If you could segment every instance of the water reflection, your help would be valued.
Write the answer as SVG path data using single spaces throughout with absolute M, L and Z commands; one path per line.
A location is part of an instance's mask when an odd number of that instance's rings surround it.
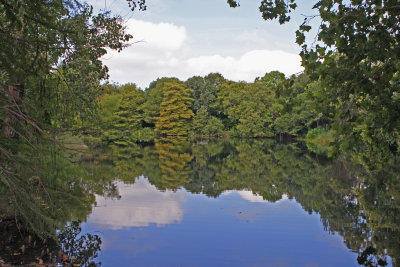
M 2 219 L 0 223 L 0 266 L 80 266 L 101 266 L 102 263 L 95 261 L 101 249 L 102 240 L 98 235 L 89 233 L 83 234 L 81 231 L 80 222 L 71 222 L 64 226 L 62 230 L 58 232 L 56 238 L 43 238 L 25 229 L 19 221 L 9 219 L 7 220 Z
M 367 171 L 356 159 L 342 158 L 332 159 L 308 151 L 304 144 L 283 144 L 270 140 L 212 140 L 193 142 L 180 138 L 155 140 L 154 144 L 122 146 L 110 146 L 89 161 L 69 170 L 74 174 L 66 178 L 59 177 L 50 198 L 42 198 L 58 210 L 65 210 L 67 215 L 49 214 L 56 223 L 53 229 L 60 229 L 67 222 L 77 218 L 87 222 L 82 225 L 86 234 L 100 230 L 104 243 L 103 252 L 100 257 L 105 266 L 121 266 L 132 263 L 140 265 L 232 265 L 236 266 L 285 264 L 292 266 L 309 264 L 350 266 L 359 264 L 369 266 L 397 265 L 400 255 L 400 187 L 399 166 L 394 164 Z M 2 203 L 7 203 L 11 196 L 4 189 L 5 196 Z M 222 255 L 231 255 L 230 260 Z
M 96 258 L 100 249 L 101 241 L 99 235 L 88 233 L 82 235 L 79 221 L 85 221 L 95 201 L 95 195 L 92 189 L 93 182 L 86 178 L 86 173 L 83 167 L 73 163 L 61 155 L 45 150 L 49 153 L 41 158 L 43 167 L 34 172 L 29 172 L 29 166 L 21 171 L 26 171 L 25 175 L 13 177 L 11 186 L 6 179 L 0 179 L 0 264 L 25 265 L 55 264 L 62 263 L 66 266 L 78 265 L 85 266 L 97 266 Z M 104 194 L 108 193 L 107 189 L 103 189 Z
M 149 183 L 148 179 L 143 177 L 138 177 L 133 185 L 120 182 L 115 183 L 119 191 L 120 197 L 113 199 L 100 196 L 96 198 L 97 205 L 88 219 L 89 223 L 93 224 L 102 229 L 108 229 L 117 230 L 132 227 L 147 226 L 152 223 L 160 226 L 173 223 L 179 223 L 183 217 L 183 212 L 182 205 L 187 201 L 187 196 L 181 192 L 176 192 L 169 190 L 161 191 L 157 190 L 155 186 Z
M 400 220 L 399 185 L 399 173 L 394 167 L 366 172 L 364 167 L 350 160 L 330 159 L 320 155 L 308 152 L 303 146 L 296 144 L 282 144 L 269 140 L 221 140 L 202 142 L 192 142 L 182 139 L 164 139 L 155 141 L 155 146 L 135 147 L 131 154 L 140 156 L 130 158 L 130 165 L 136 167 L 136 173 L 146 176 L 155 187 L 161 191 L 183 189 L 194 194 L 202 194 L 214 198 L 225 196 L 234 189 L 242 199 L 254 203 L 276 202 L 285 199 L 295 199 L 308 214 L 317 213 L 325 231 L 332 234 L 337 233 L 344 238 L 344 244 L 359 257 L 359 263 L 366 265 L 382 265 L 385 260 L 395 262 L 399 255 L 400 233 L 398 224 Z M 123 165 L 114 161 L 115 166 Z M 241 217 L 247 215 L 243 212 Z M 182 222 L 182 218 L 176 221 Z
M 263 203 L 261 202 L 266 202 L 262 196 L 255 194 L 252 191 L 248 190 L 239 190 L 241 191 L 237 191 L 238 195 L 245 200 L 249 201 L 250 202 L 258 202 Z M 227 195 L 232 193 L 236 191 L 234 191 L 228 190 L 230 191 L 225 191 L 221 194 L 226 195 Z M 286 197 L 285 199 L 287 199 Z

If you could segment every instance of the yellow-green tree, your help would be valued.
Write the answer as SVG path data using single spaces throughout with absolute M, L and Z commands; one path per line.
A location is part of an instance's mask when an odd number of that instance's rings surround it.
M 160 107 L 163 97 L 163 93 L 164 83 L 170 81 L 174 80 L 174 78 L 169 78 L 163 77 L 165 78 L 160 78 L 152 82 L 146 90 L 145 93 L 145 102 L 143 105 L 143 119 L 148 127 L 154 127 L 157 120 L 160 114 Z
M 177 79 L 172 79 L 164 83 L 163 92 L 163 97 L 160 108 L 160 114 L 158 118 L 157 118 L 155 131 L 160 134 L 167 135 L 187 135 L 190 129 L 190 125 L 191 119 L 194 115 L 190 108 L 192 103 L 191 93 L 191 89 L 185 88 L 185 84 Z
M 191 171 L 190 164 L 193 158 L 191 151 L 191 144 L 183 137 L 175 137 L 174 139 L 170 138 L 156 139 L 155 142 L 156 151 L 157 151 L 159 159 L 159 165 L 161 172 L 161 176 L 156 178 L 156 180 L 154 176 L 151 182 L 155 184 L 157 188 L 161 190 L 170 189 L 175 190 L 186 184 L 190 181 Z

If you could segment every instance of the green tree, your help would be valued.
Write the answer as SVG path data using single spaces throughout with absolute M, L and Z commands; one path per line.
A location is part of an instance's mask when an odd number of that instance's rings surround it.
M 192 98 L 190 97 L 191 89 L 185 88 L 184 83 L 176 79 L 172 79 L 172 80 L 165 82 L 163 86 L 163 96 L 162 101 L 160 107 L 160 115 L 157 119 L 155 131 L 160 134 L 167 135 L 187 135 L 190 129 L 191 118 L 193 117 L 193 113 L 190 108 L 192 102 Z
M 185 83 L 186 87 L 192 89 L 193 104 L 192 107 L 193 112 L 196 114 L 199 109 L 204 106 L 212 115 L 215 115 L 215 111 L 213 110 L 212 105 L 216 100 L 217 96 L 217 88 L 221 83 L 225 81 L 224 77 L 218 73 L 211 73 L 204 77 L 204 78 L 199 76 L 195 76 L 188 79 Z
M 124 27 L 120 18 L 110 16 L 109 12 L 94 14 L 90 6 L 73 0 L 36 2 L 28 1 L 13 1 L 5 0 L 0 3 L 0 29 L 1 33 L 0 71 L 4 73 L 7 85 L 3 92 L 11 106 L 6 110 L 3 132 L 5 136 L 15 137 L 20 130 L 12 128 L 19 126 L 18 120 L 29 118 L 15 115 L 22 110 L 29 116 L 49 125 L 64 125 L 68 118 L 72 118 L 89 112 L 96 95 L 95 84 L 107 77 L 107 67 L 103 66 L 100 58 L 107 53 L 107 48 L 121 51 L 132 36 L 124 32 Z M 26 102 L 35 107 L 35 111 L 29 110 L 20 105 Z M 60 112 L 63 116 L 57 116 L 56 111 Z
M 260 81 L 267 85 L 267 86 L 279 96 L 286 87 L 287 81 L 284 74 L 278 71 L 272 71 L 267 73 L 262 77 L 258 77 L 254 80 L 256 81 Z
M 154 127 L 157 120 L 160 114 L 160 109 L 161 103 L 163 99 L 163 93 L 164 83 L 173 80 L 173 78 L 160 78 L 151 83 L 149 87 L 145 91 L 145 102 L 143 105 L 143 109 L 144 115 L 143 113 L 145 123 L 151 127 Z
M 66 155 L 59 151 L 59 147 L 66 148 L 59 142 L 58 133 L 64 131 L 73 126 L 81 127 L 92 116 L 100 88 L 100 81 L 107 78 L 107 67 L 102 64 L 101 57 L 107 53 L 107 49 L 119 51 L 125 47 L 132 36 L 125 33 L 122 19 L 117 16 L 111 16 L 109 12 L 94 13 L 91 6 L 78 0 L 51 0 L 45 1 L 1 0 L 0 5 L 0 169 L 0 185 L 2 192 L 7 192 L 8 198 L 16 200 L 9 207 L 13 212 L 4 212 L 3 206 L 0 212 L 22 220 L 35 232 L 45 236 L 49 233 L 44 228 L 54 223 L 54 215 L 60 212 L 45 203 L 34 208 L 30 205 L 41 203 L 46 196 L 56 196 L 64 201 L 78 202 L 79 196 L 85 201 L 87 207 L 80 209 L 81 214 L 91 207 L 93 196 L 86 197 L 81 194 L 77 197 L 64 183 L 57 188 L 54 195 L 48 192 L 54 190 L 51 186 L 44 188 L 53 182 L 57 184 L 61 170 L 56 158 L 61 157 L 66 160 Z M 39 219 L 41 228 L 30 223 L 34 217 Z M 48 183 L 42 182 L 50 178 L 55 180 Z
M 20 160 L 18 155 L 29 154 L 28 150 L 36 150 L 39 155 L 39 146 L 42 142 L 42 138 L 55 139 L 51 135 L 55 133 L 55 128 L 67 127 L 88 117 L 97 95 L 99 81 L 107 77 L 107 67 L 103 65 L 100 58 L 107 53 L 107 48 L 119 51 L 124 48 L 132 36 L 125 33 L 121 18 L 110 16 L 109 12 L 94 14 L 92 7 L 74 0 L 55 1 L 15 1 L 5 0 L 0 2 L 0 39 L 2 44 L 0 50 L 0 86 L 1 90 L 0 99 L 1 104 L 0 111 L 1 129 L 2 133 L 0 137 L 0 170 L 8 170 L 1 172 L 1 177 L 7 180 L 19 169 Z
M 116 129 L 124 135 L 130 136 L 132 134 L 136 131 L 142 129 L 142 123 L 143 115 L 142 106 L 144 102 L 143 91 L 137 89 L 135 84 L 127 84 L 120 87 L 120 92 L 122 96 L 121 102 L 119 106 L 119 110 L 116 112 L 117 121 L 115 125 Z
M 192 109 L 195 114 L 196 114 L 203 104 L 203 101 L 202 101 L 205 84 L 204 79 L 199 76 L 195 76 L 190 78 L 185 82 L 185 86 L 186 88 L 190 88 L 192 89 L 192 93 L 191 95 L 193 99 Z
M 225 127 L 232 129 L 232 134 L 243 136 L 250 136 L 254 137 L 259 136 L 273 136 L 274 134 L 271 128 L 271 124 L 276 114 L 274 106 L 275 101 L 274 96 L 274 91 L 262 82 L 258 81 L 254 83 L 238 83 L 230 81 L 221 84 L 218 89 L 218 97 L 216 105 L 217 110 L 227 116 L 227 119 L 223 120 Z
M 107 85 L 106 84 L 107 88 L 103 94 L 98 97 L 98 117 L 96 122 L 92 122 L 94 127 L 99 127 L 99 130 L 92 134 L 99 136 L 104 141 L 111 142 L 119 138 L 118 130 L 114 127 L 118 119 L 117 113 L 119 109 L 122 99 L 122 94 L 120 94 L 117 86 Z
M 198 113 L 194 116 L 192 124 L 192 131 L 196 134 L 204 134 L 204 127 L 207 125 L 209 118 L 207 109 L 205 107 L 201 107 L 197 112 Z
M 398 1 L 387 0 L 383 1 L 357 0 L 346 1 L 323 0 L 315 2 L 313 8 L 319 12 L 317 16 L 306 17 L 296 33 L 296 41 L 302 48 L 302 62 L 306 72 L 313 81 L 319 81 L 319 86 L 313 94 L 313 99 L 319 111 L 324 113 L 326 117 L 334 121 L 334 127 L 337 133 L 337 144 L 346 149 L 357 147 L 369 151 L 370 158 L 375 158 L 377 154 L 386 157 L 392 153 L 398 152 L 399 140 L 400 119 L 398 115 L 400 110 L 400 69 L 399 64 L 400 52 L 399 48 L 400 10 Z M 278 19 L 281 24 L 290 20 L 290 12 L 297 8 L 297 0 L 274 0 L 276 1 L 262 0 L 260 10 L 264 19 Z M 312 19 L 319 19 L 316 40 L 311 45 L 306 42 L 306 35 L 311 29 Z M 237 6 L 236 1 L 227 1 L 232 7 Z
M 210 116 L 205 106 L 202 106 L 197 112 L 197 113 L 194 117 L 192 123 L 192 130 L 194 134 L 204 135 L 209 136 L 218 136 L 222 135 L 224 126 L 221 120 L 213 116 Z
M 120 87 L 105 85 L 104 93 L 98 99 L 99 104 L 98 111 L 98 121 L 92 125 L 100 128 L 96 135 L 100 135 L 103 141 L 117 143 L 121 145 L 125 145 L 138 139 L 142 129 L 143 114 L 144 92 L 139 89 L 137 89 L 135 84 L 126 84 Z
M 277 134 L 286 134 L 294 136 L 300 136 L 306 134 L 310 128 L 318 126 L 323 123 L 329 122 L 321 119 L 321 114 L 317 113 L 313 107 L 313 102 L 309 95 L 308 83 L 310 79 L 304 74 L 297 76 L 293 76 L 287 80 L 277 91 L 276 97 L 277 105 L 279 108 L 279 116 L 274 120 L 273 125 L 274 132 Z

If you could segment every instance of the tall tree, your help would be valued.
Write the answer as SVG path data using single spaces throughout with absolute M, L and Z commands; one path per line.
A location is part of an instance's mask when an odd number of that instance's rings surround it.
M 108 48 L 120 51 L 132 36 L 124 32 L 124 27 L 119 17 L 113 17 L 107 12 L 94 15 L 92 7 L 75 0 L 27 1 L 18 0 L 14 1 L 5 0 L 0 2 L 0 38 L 2 45 L 0 51 L 0 71 L 5 73 L 7 88 L 4 92 L 7 96 L 9 104 L 6 109 L 7 115 L 3 122 L 5 123 L 4 134 L 9 137 L 15 137 L 20 129 L 13 129 L 23 117 L 14 114 L 20 112 L 22 103 L 27 102 L 37 108 L 33 117 L 47 124 L 54 124 L 54 119 L 58 117 L 50 113 L 55 112 L 47 104 L 52 101 L 58 104 L 54 107 L 68 110 L 72 117 L 89 110 L 89 103 L 94 100 L 96 91 L 92 89 L 94 83 L 107 77 L 107 67 L 103 66 L 100 58 L 106 54 Z M 69 114 L 64 112 L 63 117 Z
M 157 119 L 155 131 L 160 134 L 167 135 L 187 135 L 190 129 L 190 123 L 191 119 L 194 115 L 190 108 L 192 103 L 192 99 L 190 96 L 191 90 L 185 87 L 184 83 L 176 79 L 172 79 L 172 80 L 165 82 L 163 88 L 163 96 L 162 101 L 160 107 L 160 115 Z
M 276 93 L 263 82 L 258 81 L 254 83 L 238 83 L 230 81 L 222 84 L 219 87 L 218 97 L 216 105 L 217 110 L 227 115 L 227 119 L 223 120 L 226 127 L 232 129 L 231 132 L 233 135 L 246 136 L 250 136 L 254 137 L 259 136 L 273 136 L 274 134 L 271 129 L 271 123 L 273 122 L 276 112 L 274 94 Z
M 148 125 L 154 127 L 157 119 L 159 117 L 160 113 L 160 107 L 163 97 L 163 93 L 164 83 L 168 81 L 172 81 L 174 79 L 172 78 L 160 78 L 152 82 L 145 92 L 145 102 L 143 105 L 144 118 L 144 122 Z
M 186 87 L 192 89 L 193 104 L 192 107 L 193 112 L 196 114 L 199 109 L 204 106 L 212 115 L 215 115 L 215 111 L 213 110 L 212 105 L 216 100 L 217 94 L 217 88 L 221 83 L 225 81 L 225 79 L 221 74 L 217 73 L 211 73 L 204 77 L 195 76 L 188 79 L 185 83 Z
M 100 80 L 107 78 L 107 67 L 102 64 L 101 57 L 107 53 L 107 49 L 121 51 L 132 37 L 126 33 L 120 17 L 112 15 L 108 12 L 94 13 L 92 7 L 78 0 L 34 0 L 30 1 L 20 0 L 0 0 L 0 147 L 0 182 L 12 196 L 10 206 L 20 207 L 25 198 L 39 202 L 43 195 L 44 178 L 54 177 L 63 172 L 56 163 L 58 151 L 55 144 L 59 144 L 56 134 L 60 129 L 70 127 L 89 117 L 98 94 Z M 15 209 L 12 216 L 17 216 L 29 223 L 30 217 Z M 27 196 L 24 189 L 21 185 L 30 185 Z M 57 211 L 48 209 L 45 213 L 53 215 Z
M 186 87 L 192 89 L 192 93 L 193 101 L 192 109 L 195 114 L 192 125 L 192 129 L 193 133 L 202 135 L 217 136 L 221 135 L 224 128 L 222 122 L 219 118 L 215 117 L 217 113 L 214 107 L 214 103 L 216 102 L 217 98 L 217 87 L 226 80 L 221 74 L 217 73 L 211 73 L 204 77 L 195 76 L 188 79 L 185 83 Z
M 294 136 L 304 135 L 311 128 L 319 125 L 321 115 L 316 112 L 313 107 L 313 102 L 309 95 L 308 85 L 309 81 L 308 76 L 304 74 L 297 76 L 293 75 L 290 79 L 286 79 L 282 73 L 281 78 L 277 80 L 272 76 L 267 76 L 273 72 L 265 75 L 261 80 L 273 88 L 276 93 L 275 96 L 276 100 L 275 107 L 277 109 L 278 113 L 272 125 L 273 131 L 277 134 L 282 134 Z
M 140 129 L 142 125 L 143 114 L 142 110 L 142 106 L 144 102 L 143 91 L 137 89 L 135 84 L 124 84 L 120 89 L 122 96 L 121 102 L 118 110 L 116 114 L 118 117 L 118 121 L 116 125 L 117 129 L 121 131 L 125 131 L 129 132 Z

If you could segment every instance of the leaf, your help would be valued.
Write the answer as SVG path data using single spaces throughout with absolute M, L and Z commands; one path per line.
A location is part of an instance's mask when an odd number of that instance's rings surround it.
M 227 4 L 228 3 L 230 7 L 235 8 L 241 5 L 236 1 L 234 0 L 227 0 Z
M 305 41 L 305 36 L 301 31 L 297 30 L 296 33 L 296 43 L 300 45 L 302 45 Z
M 305 32 L 309 32 L 310 31 L 312 27 L 308 25 L 302 25 L 298 28 L 300 28 L 300 30 L 304 32 L 305 30 Z

